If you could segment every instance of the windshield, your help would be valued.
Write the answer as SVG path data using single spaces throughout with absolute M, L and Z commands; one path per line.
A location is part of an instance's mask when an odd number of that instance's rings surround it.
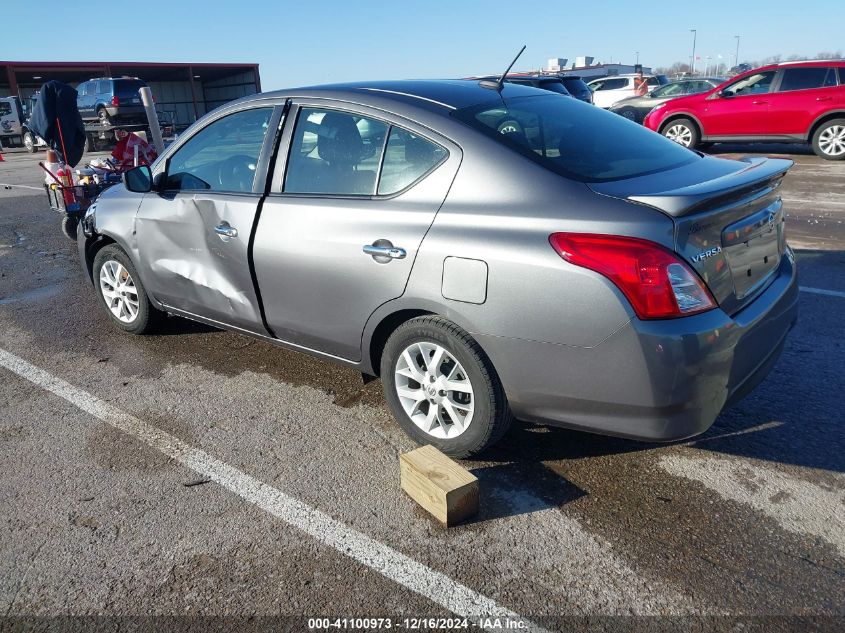
M 700 159 L 699 155 L 662 136 L 624 118 L 577 100 L 543 95 L 502 99 L 454 111 L 453 116 L 549 169 L 567 177 L 586 182 L 601 182 L 628 178 L 668 170 Z

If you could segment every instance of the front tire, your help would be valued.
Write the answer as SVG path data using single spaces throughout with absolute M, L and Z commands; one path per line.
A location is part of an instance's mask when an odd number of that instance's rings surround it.
M 448 320 L 435 316 L 426 316 L 410 320 L 395 330 L 386 343 L 381 360 L 381 376 L 387 401 L 395 417 L 405 432 L 419 444 L 430 444 L 452 457 L 463 458 L 480 453 L 500 439 L 510 426 L 512 417 L 503 388 L 491 363 L 476 341 L 466 332 Z
M 689 149 L 694 149 L 698 146 L 700 138 L 697 126 L 690 119 L 680 118 L 671 121 L 664 126 L 661 132 L 665 137 Z
M 822 124 L 815 132 L 812 139 L 812 145 L 814 153 L 824 159 L 829 160 L 841 160 L 845 159 L 845 119 L 833 119 Z
M 148 297 L 136 269 L 126 253 L 118 245 L 112 244 L 101 249 L 95 257 L 93 267 L 93 279 L 97 295 L 113 323 L 125 331 L 135 334 L 144 334 L 154 331 L 166 315 L 153 306 Z
M 617 114 L 631 121 L 639 123 L 639 118 L 635 109 L 628 107 L 618 110 Z

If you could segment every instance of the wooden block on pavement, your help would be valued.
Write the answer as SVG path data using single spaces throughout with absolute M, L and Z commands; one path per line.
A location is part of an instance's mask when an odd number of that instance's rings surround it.
M 432 446 L 428 445 L 400 455 L 401 488 L 413 499 L 445 526 L 452 526 L 477 514 L 479 505 L 479 494 L 478 479 L 467 470 Z

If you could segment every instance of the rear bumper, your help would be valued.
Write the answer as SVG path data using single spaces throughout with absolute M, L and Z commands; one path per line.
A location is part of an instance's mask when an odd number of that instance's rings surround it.
M 642 440 L 671 441 L 702 433 L 710 427 L 720 412 L 752 391 L 772 369 L 797 318 L 798 286 L 794 261 L 790 254 L 782 258 L 777 279 L 751 304 L 733 317 L 718 309 L 681 319 L 650 321 L 632 320 L 597 346 L 585 348 L 482 335 L 476 336 L 496 366 L 515 415 L 521 419 Z
M 145 120 L 146 112 L 143 105 L 126 105 L 124 106 L 108 106 L 105 108 L 110 118 Z

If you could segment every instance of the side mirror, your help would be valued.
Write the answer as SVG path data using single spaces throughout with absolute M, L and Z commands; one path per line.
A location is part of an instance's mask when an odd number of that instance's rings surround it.
M 734 96 L 734 92 L 732 90 L 728 89 L 724 89 L 718 92 L 719 96 L 723 98 L 729 98 Z
M 127 190 L 138 193 L 147 193 L 152 190 L 153 180 L 152 174 L 149 166 L 145 165 L 141 165 L 123 173 L 123 183 Z

